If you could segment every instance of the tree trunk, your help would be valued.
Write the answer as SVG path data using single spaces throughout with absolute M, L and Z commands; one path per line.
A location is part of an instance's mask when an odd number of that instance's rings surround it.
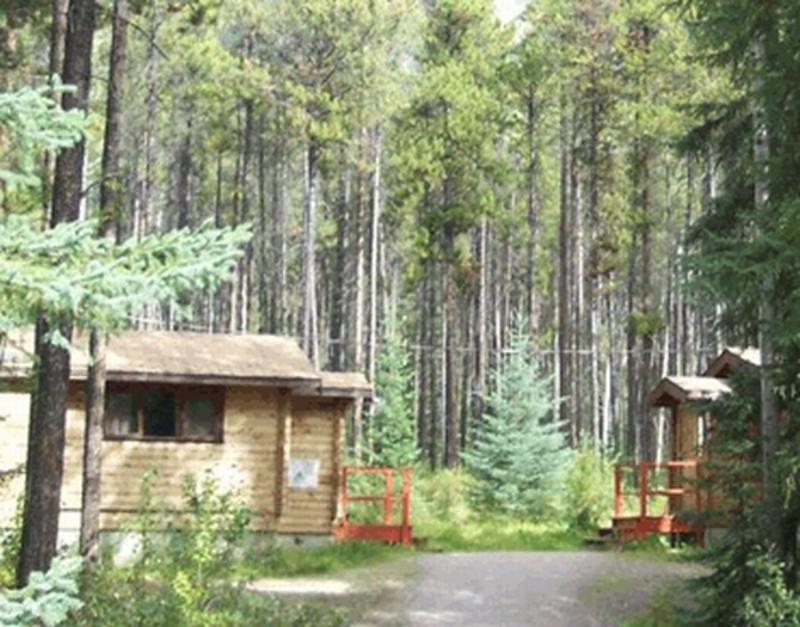
M 92 328 L 89 341 L 90 364 L 87 376 L 85 405 L 86 415 L 84 442 L 82 487 L 82 509 L 80 539 L 80 553 L 88 563 L 96 562 L 99 556 L 99 527 L 101 496 L 100 492 L 102 471 L 101 463 L 106 377 L 105 354 L 106 339 L 101 331 Z M 100 208 L 100 236 L 111 238 L 114 234 L 121 205 L 120 147 L 122 114 L 121 109 L 123 92 L 127 21 L 127 0 L 116 0 L 114 6 L 106 111 L 106 123 L 101 171 Z
M 380 241 L 379 234 L 381 215 L 381 184 L 382 130 L 378 128 L 375 135 L 375 149 L 372 194 L 372 205 L 370 235 L 370 274 L 369 287 L 370 297 L 369 320 L 369 348 L 367 361 L 369 381 L 375 384 L 377 361 L 378 333 L 378 317 L 379 307 L 378 298 L 379 260 L 379 249 Z
M 758 337 L 761 356 L 761 367 L 759 371 L 761 399 L 760 411 L 762 479 L 765 496 L 764 516 L 767 539 L 779 552 L 779 556 L 783 558 L 785 549 L 782 531 L 783 511 L 780 488 L 775 469 L 779 443 L 780 415 L 777 396 L 770 377 L 770 371 L 775 365 L 775 357 L 771 334 L 775 318 L 775 308 L 772 301 L 774 286 L 768 281 L 764 286 L 759 311 L 759 322 Z M 764 105 L 757 101 L 753 109 L 754 139 L 753 157 L 756 166 L 755 195 L 755 210 L 763 215 L 769 210 L 770 190 L 769 180 L 770 136 Z M 762 61 L 765 53 L 763 40 L 758 41 L 756 53 L 758 59 Z M 760 78 L 756 86 L 757 98 L 762 98 Z
M 569 410 L 569 404 L 564 397 L 566 392 L 570 390 L 569 353 L 569 337 L 570 339 L 568 272 L 570 253 L 569 242 L 570 238 L 569 227 L 569 200 L 568 196 L 569 172 L 568 121 L 564 109 L 566 104 L 563 99 L 560 126 L 560 196 L 558 288 L 557 292 L 558 304 L 558 391 L 560 420 L 564 426 L 570 425 L 571 442 L 574 444 L 575 435 Z
M 306 148 L 305 167 L 305 207 L 303 225 L 303 321 L 302 332 L 304 349 L 316 369 L 319 365 L 317 326 L 316 280 L 316 238 L 317 188 L 316 176 L 318 157 L 318 147 L 315 139 L 310 139 Z
M 37 342 L 39 366 L 36 377 L 36 401 L 29 432 L 26 472 L 26 492 L 23 514 L 21 546 L 17 574 L 17 584 L 24 587 L 32 571 L 48 569 L 56 550 L 58 531 L 63 463 L 68 384 L 70 371 L 70 356 L 68 351 L 45 339 L 43 335 L 57 329 L 65 338 L 71 337 L 71 322 L 67 320 L 49 320 L 43 314 L 37 327 L 40 332 Z M 87 110 L 91 75 L 91 57 L 95 17 L 94 0 L 72 0 L 69 7 L 65 45 L 64 82 L 76 86 L 76 92 L 64 94 L 63 107 L 68 110 L 75 109 Z M 82 194 L 85 144 L 81 141 L 57 157 L 51 226 L 78 219 Z
M 527 272 L 526 284 L 527 290 L 527 309 L 529 320 L 530 332 L 533 338 L 539 333 L 541 309 L 537 291 L 536 275 L 540 225 L 537 186 L 537 180 L 539 165 L 538 153 L 536 149 L 535 136 L 536 114 L 533 85 L 529 85 L 527 97 L 527 112 L 526 127 L 528 155 L 528 164 L 526 174 L 527 212 L 527 219 L 529 231 L 526 254 Z

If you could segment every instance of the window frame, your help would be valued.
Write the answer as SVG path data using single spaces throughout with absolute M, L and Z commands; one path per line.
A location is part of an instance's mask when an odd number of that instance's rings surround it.
M 175 442 L 202 443 L 224 443 L 225 386 L 180 385 L 156 383 L 108 382 L 105 389 L 106 398 L 115 393 L 132 393 L 136 408 L 138 431 L 134 433 L 117 434 L 109 432 L 109 422 L 104 413 L 103 428 L 103 439 L 110 441 Z M 175 404 L 175 436 L 144 435 L 144 411 L 148 394 L 156 389 L 173 394 Z M 214 432 L 211 436 L 205 437 L 194 435 L 190 436 L 186 435 L 186 402 L 200 396 L 210 396 L 215 404 Z

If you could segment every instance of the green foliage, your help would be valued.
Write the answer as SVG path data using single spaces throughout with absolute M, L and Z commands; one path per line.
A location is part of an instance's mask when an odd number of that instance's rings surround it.
M 758 543 L 756 538 L 750 538 L 754 541 L 747 545 L 739 542 L 728 544 L 723 552 L 717 552 L 717 569 L 704 583 L 700 600 L 704 610 L 701 614 L 704 624 L 715 625 L 725 624 L 734 627 L 764 627 L 797 625 L 800 621 L 800 597 L 786 586 L 783 567 L 770 552 Z M 722 555 L 728 557 L 724 562 Z
M 68 558 L 56 557 L 52 562 L 50 570 L 45 573 L 35 572 L 31 574 L 28 585 L 20 590 L 9 590 L 0 595 L 0 624 L 9 627 L 24 627 L 36 625 L 50 627 L 62 624 L 66 621 L 69 613 L 82 608 L 82 603 L 78 597 L 79 588 L 77 580 L 82 564 L 81 558 L 76 557 Z
M 705 624 L 741 626 L 794 625 L 800 620 L 800 599 L 787 584 L 784 567 L 776 557 L 773 549 L 765 545 L 763 530 L 763 506 L 758 497 L 760 469 L 760 447 L 752 435 L 759 422 L 759 381 L 756 373 L 741 370 L 732 377 L 733 393 L 712 404 L 709 410 L 715 417 L 714 437 L 710 439 L 709 486 L 714 492 L 720 511 L 708 513 L 707 518 L 726 516 L 728 527 L 725 536 L 714 545 L 708 557 L 714 569 L 710 575 L 702 580 L 700 588 L 700 618 Z
M 276 577 L 330 574 L 344 570 L 371 565 L 409 554 L 402 546 L 392 546 L 377 542 L 348 541 L 332 543 L 318 548 L 286 548 L 274 546 L 260 551 L 249 551 L 242 560 L 235 561 L 229 575 L 232 580 L 248 580 L 260 577 Z
M 105 238 L 96 238 L 97 224 L 92 220 L 63 223 L 51 229 L 40 230 L 33 219 L 14 215 L 0 219 L 0 299 L 4 304 L 0 322 L 0 328 L 24 327 L 32 323 L 38 312 L 45 310 L 52 316 L 70 316 L 79 327 L 96 327 L 109 330 L 125 325 L 128 315 L 151 302 L 177 302 L 180 295 L 217 285 L 226 278 L 250 237 L 249 226 L 215 229 L 208 223 L 193 232 L 187 230 L 175 231 L 162 235 L 148 235 L 138 241 L 131 240 L 118 244 Z
M 612 460 L 599 454 L 596 449 L 589 445 L 584 445 L 574 453 L 566 473 L 564 484 L 564 507 L 566 522 L 572 528 L 586 532 L 595 532 L 602 521 L 608 519 L 613 509 L 613 480 L 614 472 Z
M 461 469 L 443 469 L 431 473 L 421 469 L 415 473 L 412 495 L 412 510 L 415 521 L 420 518 L 444 521 L 458 525 L 466 521 L 472 513 L 470 501 L 470 495 L 473 489 L 474 480 L 471 475 Z
M 536 521 L 510 516 L 494 516 L 475 513 L 464 521 L 455 521 L 437 518 L 415 518 L 414 525 L 415 536 L 421 539 L 423 548 L 432 551 L 557 551 L 576 550 L 583 547 L 583 539 L 579 534 L 556 521 Z
M 552 398 L 551 381 L 541 375 L 537 364 L 527 353 L 529 342 L 524 336 L 518 334 L 512 339 L 508 361 L 498 366 L 492 374 L 494 390 L 487 399 L 488 409 L 478 429 L 475 442 L 463 455 L 465 466 L 475 478 L 473 495 L 480 507 L 497 512 L 543 516 L 555 511 L 562 487 L 563 475 L 570 460 L 570 452 L 567 448 L 563 426 L 552 417 Z
M 46 151 L 52 153 L 72 145 L 81 138 L 84 128 L 84 115 L 80 110 L 65 111 L 56 104 L 56 100 L 67 88 L 56 84 L 53 88 L 36 88 L 24 87 L 14 92 L 0 92 L 0 202 L 4 201 L 21 187 L 39 186 L 40 181 L 37 173 L 39 156 Z
M 121 626 L 152 625 L 176 627 L 221 627 L 230 625 L 335 626 L 345 624 L 343 613 L 304 604 L 288 604 L 272 598 L 249 592 L 242 586 L 229 583 L 230 576 L 243 570 L 235 568 L 239 554 L 245 550 L 244 541 L 250 517 L 248 509 L 236 500 L 235 494 L 219 490 L 215 481 L 208 477 L 199 481 L 187 476 L 183 482 L 183 507 L 180 515 L 174 516 L 160 509 L 153 496 L 153 484 L 157 474 L 150 472 L 143 479 L 138 516 L 133 526 L 141 536 L 140 553 L 133 564 L 118 568 L 107 562 L 86 575 L 81 587 L 84 606 L 74 617 L 73 624 L 81 626 Z
M 397 467 L 409 466 L 415 462 L 418 457 L 415 409 L 413 399 L 413 375 L 410 368 L 406 349 L 398 333 L 390 333 L 385 342 L 379 360 L 375 386 L 377 408 L 375 412 L 372 438 L 374 443 L 372 457 L 375 464 L 380 466 Z
M 22 518 L 24 499 L 24 495 L 21 493 L 17 499 L 16 509 L 13 517 L 11 521 L 11 527 L 5 531 L 0 539 L 0 589 L 13 586 L 15 582 L 15 573 L 17 566 L 22 536 Z
M 424 45 L 416 58 L 419 68 L 410 93 L 410 103 L 399 113 L 391 141 L 394 148 L 391 165 L 394 211 L 399 223 L 405 223 L 412 232 L 416 256 L 421 263 L 431 259 L 443 260 L 467 276 L 472 265 L 471 252 L 459 243 L 480 218 L 495 210 L 497 200 L 492 187 L 502 179 L 503 165 L 493 145 L 507 120 L 503 93 L 499 89 L 499 75 L 510 40 L 510 31 L 499 24 L 490 3 L 479 0 L 444 0 L 431 5 L 423 31 Z

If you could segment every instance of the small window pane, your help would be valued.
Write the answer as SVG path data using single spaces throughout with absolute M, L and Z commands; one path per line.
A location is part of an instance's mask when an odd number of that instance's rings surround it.
M 162 390 L 153 390 L 147 392 L 144 411 L 144 435 L 148 436 L 171 437 L 176 436 L 176 424 L 175 401 L 174 395 L 171 392 Z
M 187 437 L 206 438 L 212 438 L 216 436 L 217 425 L 218 407 L 217 397 L 213 395 L 198 395 L 187 399 L 185 405 L 185 431 L 184 435 Z
M 136 402 L 132 393 L 126 392 L 109 392 L 106 397 L 106 430 L 108 434 L 117 436 L 135 434 L 138 432 L 138 422 Z

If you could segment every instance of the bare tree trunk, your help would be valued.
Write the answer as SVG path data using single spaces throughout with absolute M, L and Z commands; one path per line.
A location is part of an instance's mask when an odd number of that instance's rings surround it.
M 101 464 L 106 377 L 105 355 L 106 339 L 103 332 L 92 328 L 89 343 L 90 364 L 86 384 L 86 421 L 84 437 L 81 528 L 80 533 L 80 551 L 88 563 L 95 563 L 99 557 L 99 522 L 100 518 L 102 469 Z M 127 0 L 115 0 L 113 15 L 108 87 L 106 105 L 106 123 L 101 171 L 100 206 L 100 236 L 110 238 L 114 236 L 122 203 L 120 161 L 121 132 L 127 26 Z
M 637 383 L 637 370 L 636 361 L 639 357 L 637 349 L 637 338 L 636 329 L 633 323 L 635 311 L 634 303 L 637 283 L 636 279 L 637 267 L 636 260 L 638 243 L 634 237 L 629 256 L 626 297 L 627 303 L 627 315 L 628 321 L 626 335 L 626 363 L 627 385 L 627 407 L 626 452 L 631 459 L 638 461 L 640 448 L 639 422 L 638 418 L 639 406 L 639 387 Z
M 486 336 L 488 291 L 487 287 L 488 271 L 487 246 L 488 232 L 488 220 L 485 215 L 481 221 L 479 232 L 478 257 L 480 266 L 479 287 L 477 297 L 477 304 L 475 338 L 475 397 L 473 405 L 473 415 L 479 422 L 482 418 L 484 410 L 485 382 L 487 368 L 487 341 Z
M 378 128 L 375 135 L 375 149 L 373 179 L 370 239 L 370 282 L 369 335 L 370 339 L 367 362 L 369 379 L 374 385 L 376 374 L 378 338 L 378 313 L 379 309 L 378 294 L 378 280 L 380 275 L 379 262 L 379 231 L 381 216 L 381 178 L 382 170 L 381 166 L 382 148 L 382 130 Z
M 52 0 L 51 5 L 52 24 L 51 31 L 49 69 L 50 77 L 61 76 L 63 72 L 64 58 L 64 46 L 67 23 L 66 19 L 67 5 L 67 0 Z M 48 152 L 44 157 L 43 175 L 42 179 L 43 185 L 42 193 L 44 225 L 48 223 L 51 217 L 52 193 L 52 157 Z M 61 98 L 57 95 L 56 100 L 60 102 Z
M 276 145 L 273 157 L 274 163 L 273 169 L 272 194 L 271 234 L 270 238 L 272 253 L 271 257 L 273 268 L 273 281 L 272 298 L 270 304 L 270 333 L 285 333 L 286 317 L 286 219 L 284 203 L 284 163 L 285 157 L 280 147 Z
M 782 531 L 783 509 L 781 499 L 781 492 L 775 470 L 779 443 L 780 428 L 779 424 L 780 416 L 777 396 L 770 376 L 772 368 L 776 365 L 771 333 L 775 318 L 775 308 L 772 301 L 774 286 L 768 282 L 763 288 L 764 296 L 760 299 L 758 338 L 761 355 L 760 382 L 761 402 L 760 411 L 762 480 L 765 496 L 765 506 L 764 518 L 768 541 L 776 547 L 782 558 L 785 547 Z M 769 177 L 770 143 L 771 139 L 764 105 L 758 101 L 753 108 L 754 133 L 753 144 L 753 156 L 756 167 L 755 194 L 755 210 L 764 215 L 769 209 L 770 192 Z M 756 51 L 757 59 L 763 60 L 765 53 L 763 40 L 759 40 Z M 756 87 L 757 98 L 763 98 L 760 74 Z
M 569 370 L 569 341 L 570 337 L 569 306 L 569 290 L 568 273 L 570 254 L 569 235 L 569 164 L 568 121 L 565 109 L 566 105 L 565 99 L 562 98 L 562 108 L 560 126 L 560 205 L 559 238 L 558 295 L 558 327 L 557 331 L 558 343 L 558 391 L 560 420 L 565 425 L 569 424 L 571 443 L 575 445 L 576 437 L 569 405 L 564 396 L 571 388 L 571 378 Z
M 348 233 L 351 227 L 350 210 L 349 175 L 343 167 L 339 174 L 338 189 L 336 203 L 336 229 L 337 243 L 334 262 L 334 272 L 337 278 L 331 286 L 330 343 L 329 352 L 330 368 L 336 371 L 340 371 L 346 368 L 345 364 L 347 332 L 346 322 L 347 300 L 348 294 L 346 277 L 348 276 Z M 339 157 L 344 163 L 344 154 Z
M 570 270 L 573 306 L 572 327 L 572 343 L 571 341 L 573 375 L 572 380 L 573 387 L 571 409 L 572 422 L 571 437 L 571 446 L 576 447 L 581 444 L 584 409 L 584 372 L 583 337 L 582 337 L 584 309 L 584 226 L 581 188 L 578 175 L 578 160 L 575 154 L 577 142 L 577 121 L 573 120 L 571 147 L 572 155 L 570 162 L 570 193 L 572 216 L 572 249 L 573 253 L 570 257 Z
M 526 252 L 527 256 L 527 308 L 531 334 L 534 338 L 539 333 L 540 323 L 541 307 L 537 293 L 536 274 L 540 224 L 537 188 L 537 179 L 539 167 L 538 153 L 536 149 L 535 138 L 536 112 L 533 85 L 528 87 L 526 129 L 528 149 L 528 165 L 526 175 L 527 207 L 527 218 L 529 233 Z
M 445 384 L 445 464 L 449 469 L 457 466 L 459 461 L 460 423 L 458 410 L 457 395 L 458 376 L 456 363 L 457 329 L 458 325 L 457 312 L 457 299 L 455 281 L 453 270 L 448 263 L 445 273 L 444 312 L 445 332 Z
M 310 139 L 306 148 L 305 171 L 305 194 L 303 262 L 303 344 L 306 352 L 316 369 L 319 365 L 317 326 L 316 275 L 316 226 L 317 196 L 316 175 L 318 156 L 318 147 L 315 139 Z
M 26 471 L 26 492 L 23 513 L 21 546 L 17 571 L 17 584 L 24 587 L 32 571 L 48 569 L 56 550 L 60 509 L 70 357 L 69 352 L 44 339 L 43 334 L 56 329 L 66 338 L 71 337 L 71 322 L 67 320 L 50 320 L 42 314 L 37 325 L 37 344 L 39 365 L 36 378 L 36 400 L 29 431 Z M 64 81 L 76 86 L 76 92 L 64 94 L 63 107 L 68 110 L 75 109 L 87 110 L 91 75 L 91 57 L 95 17 L 94 0 L 72 0 L 69 7 L 65 45 Z M 81 141 L 57 157 L 51 226 L 78 219 L 82 194 L 85 142 Z

